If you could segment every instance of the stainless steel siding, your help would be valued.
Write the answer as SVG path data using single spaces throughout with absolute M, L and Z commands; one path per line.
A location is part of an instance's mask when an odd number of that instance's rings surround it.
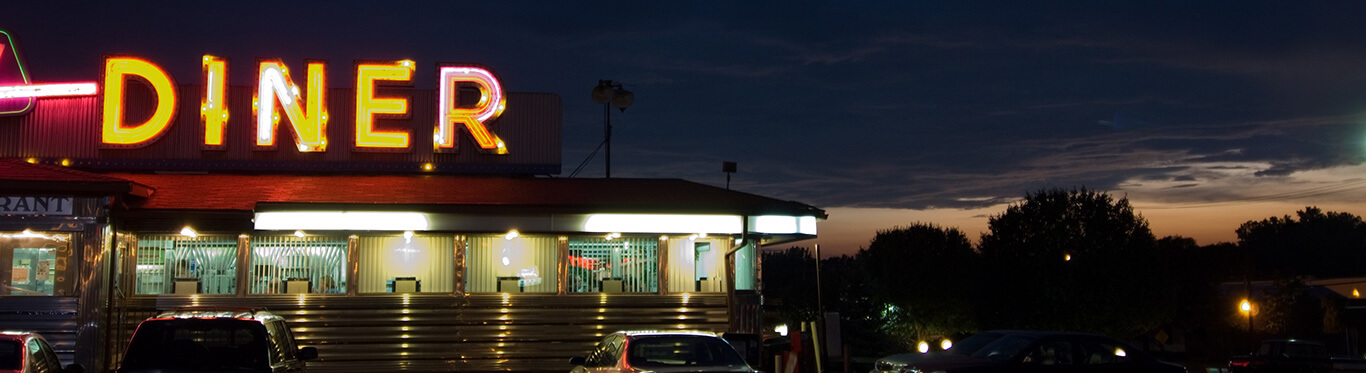
M 11 296 L 9 297 L 0 297 L 0 330 L 17 330 L 37 332 L 50 342 L 64 365 L 74 361 L 78 326 L 78 297 L 27 297 Z
M 586 355 L 603 334 L 625 329 L 694 329 L 724 331 L 728 328 L 725 294 L 689 295 L 606 295 L 478 294 L 469 296 L 429 295 L 318 296 L 204 297 L 150 297 L 131 300 L 135 315 L 150 316 L 155 310 L 190 305 L 252 306 L 265 308 L 285 318 L 302 346 L 318 347 L 321 360 L 309 363 L 310 370 L 344 372 L 411 370 L 553 372 L 567 371 L 569 357 Z M 123 327 L 132 329 L 140 319 L 127 319 Z

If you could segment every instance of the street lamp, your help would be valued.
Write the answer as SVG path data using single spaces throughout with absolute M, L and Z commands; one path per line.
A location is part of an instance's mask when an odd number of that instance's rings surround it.
M 1243 299 L 1239 307 L 1240 311 L 1246 315 L 1248 322 L 1248 329 L 1250 333 L 1253 332 L 1252 309 L 1252 305 L 1248 299 Z
M 604 138 L 606 162 L 606 178 L 610 178 L 610 160 L 611 138 L 610 107 L 616 107 L 622 112 L 633 103 L 634 96 L 632 92 L 625 90 L 620 83 L 615 83 L 610 80 L 600 80 L 598 84 L 592 91 L 592 98 L 595 103 L 603 104 L 604 108 Z

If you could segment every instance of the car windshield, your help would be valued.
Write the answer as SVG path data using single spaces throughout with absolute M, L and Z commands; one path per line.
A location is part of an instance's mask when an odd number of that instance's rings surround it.
M 1023 336 L 1005 336 L 988 344 L 970 356 L 984 358 L 999 361 L 1008 360 L 1018 355 L 1035 341 L 1034 338 Z
M 22 366 L 23 356 L 22 345 L 20 341 L 16 340 L 0 340 L 0 370 L 20 370 Z
M 692 367 L 736 367 L 746 365 L 741 356 L 726 342 L 720 338 L 705 336 L 652 336 L 633 338 L 628 344 L 627 362 L 632 366 L 644 368 L 679 367 L 687 366 Z
M 142 323 L 135 332 L 122 363 L 123 368 L 142 369 L 269 368 L 267 332 L 263 325 L 253 320 L 221 319 L 166 319 L 162 320 L 150 320 Z
M 1004 334 L 992 332 L 980 332 L 951 345 L 953 346 L 945 352 L 960 355 L 970 355 L 981 349 L 997 339 L 1001 338 Z

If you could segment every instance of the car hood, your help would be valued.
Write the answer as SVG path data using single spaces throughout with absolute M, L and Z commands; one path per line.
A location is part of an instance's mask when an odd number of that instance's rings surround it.
M 254 372 L 269 373 L 271 369 L 225 368 L 195 368 L 173 369 L 165 369 L 157 368 L 155 369 L 126 369 L 112 370 L 116 373 L 180 373 L 184 372 L 205 373 L 252 373 Z
M 903 353 L 886 356 L 878 360 L 880 362 L 884 362 L 902 364 L 912 363 L 934 359 L 941 355 L 952 355 L 947 353 L 941 352 L 920 353 L 918 352 L 906 352 L 908 353 Z
M 746 367 L 731 367 L 721 366 L 719 367 L 670 367 L 648 368 L 640 368 L 642 369 L 657 373 L 736 373 L 740 372 L 749 373 L 754 373 L 754 370 Z
M 939 354 L 908 365 L 922 371 L 927 371 L 950 370 L 973 367 L 996 367 L 1008 365 L 1008 362 L 974 357 L 950 354 Z

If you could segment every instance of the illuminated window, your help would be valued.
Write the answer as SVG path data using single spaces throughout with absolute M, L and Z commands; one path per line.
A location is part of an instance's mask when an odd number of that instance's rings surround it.
M 66 268 L 59 268 L 59 264 L 70 262 L 72 254 L 69 234 L 49 234 L 41 232 L 27 232 L 0 232 L 0 261 L 10 262 L 11 266 L 0 270 L 0 281 L 5 285 L 0 294 L 15 296 L 36 296 L 69 295 L 72 284 L 67 280 Z
M 669 278 L 668 290 L 675 293 L 688 292 L 722 292 L 726 291 L 724 272 L 724 255 L 732 246 L 733 239 L 728 236 L 705 238 L 694 236 L 671 236 L 668 241 L 669 253 Z
M 348 280 L 346 268 L 347 240 L 345 236 L 309 236 L 305 237 L 285 236 L 258 236 L 252 238 L 251 265 L 248 269 L 248 285 L 250 294 L 321 293 L 345 293 Z
M 454 236 L 421 235 L 405 235 L 401 233 L 395 235 L 362 237 L 358 241 L 359 278 L 356 284 L 359 293 L 373 293 L 402 292 L 402 287 L 413 281 L 414 290 L 421 293 L 436 292 L 454 292 Z
M 649 293 L 656 292 L 658 288 L 658 238 L 654 236 L 640 237 L 623 236 L 609 240 L 603 237 L 585 237 L 571 238 L 569 242 L 569 292 L 604 292 Z
M 236 236 L 201 235 L 194 238 L 180 235 L 150 235 L 138 237 L 138 247 L 136 251 L 135 294 L 236 294 L 237 255 L 238 249 Z
M 517 235 L 481 235 L 469 237 L 466 253 L 466 292 L 557 292 L 558 238 L 553 236 Z
M 743 247 L 736 251 L 734 255 L 735 265 L 735 290 L 756 290 L 756 259 L 755 246 L 751 244 Z M 724 263 L 724 259 L 720 262 Z

